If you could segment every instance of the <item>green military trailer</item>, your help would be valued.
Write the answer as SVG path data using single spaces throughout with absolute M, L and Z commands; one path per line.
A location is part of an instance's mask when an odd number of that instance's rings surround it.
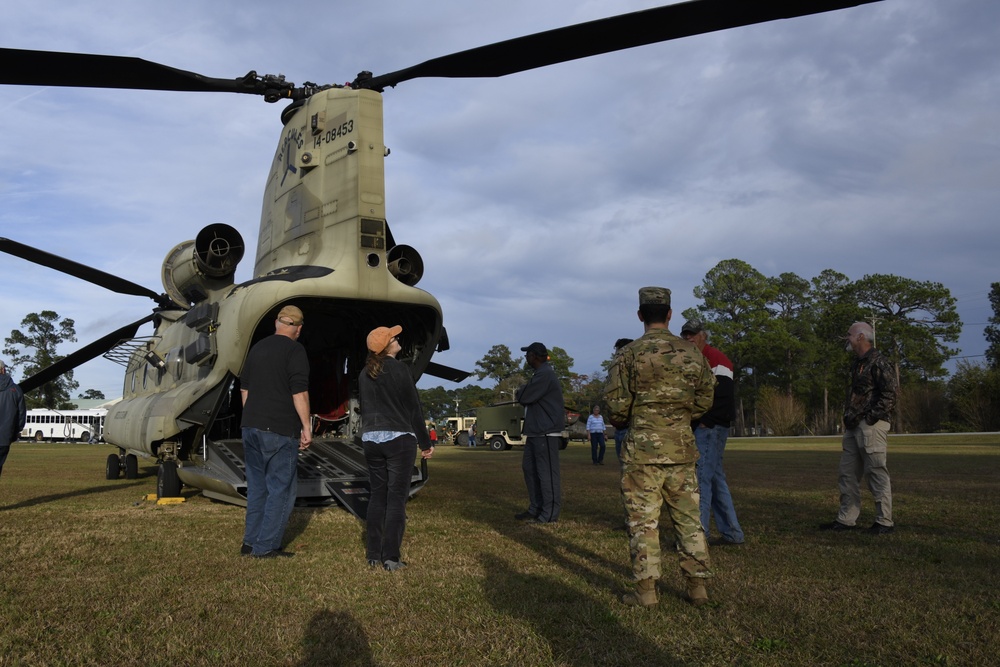
M 494 451 L 501 451 L 509 449 L 513 446 L 522 446 L 526 444 L 526 440 L 522 432 L 524 412 L 524 407 L 516 403 L 507 403 L 487 407 L 477 408 L 476 413 L 476 425 L 481 441 Z M 564 428 L 561 435 L 560 449 L 565 449 L 569 440 L 569 432 Z

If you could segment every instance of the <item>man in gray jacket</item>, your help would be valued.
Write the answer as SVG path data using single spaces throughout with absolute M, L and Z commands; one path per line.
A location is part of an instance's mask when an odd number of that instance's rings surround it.
M 546 347 L 538 341 L 520 349 L 526 353 L 526 361 L 534 371 L 530 381 L 517 392 L 516 400 L 525 407 L 523 432 L 526 438 L 526 445 L 523 453 L 522 466 L 529 497 L 529 506 L 527 510 L 515 515 L 515 519 L 543 523 L 556 522 L 560 514 L 561 500 L 559 454 L 561 435 L 565 425 L 565 412 L 560 383 L 549 361 Z
M 4 363 L 0 360 L 0 473 L 8 455 L 11 443 L 17 440 L 26 420 L 26 407 L 23 394 L 18 385 L 13 382 L 5 367 Z

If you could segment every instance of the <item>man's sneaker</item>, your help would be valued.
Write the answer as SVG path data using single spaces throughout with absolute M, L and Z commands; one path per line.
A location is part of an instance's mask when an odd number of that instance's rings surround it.
M 396 571 L 404 568 L 408 565 L 405 562 L 397 560 L 386 560 L 383 564 L 384 569 L 387 571 Z
M 529 521 L 534 520 L 537 518 L 535 514 L 533 514 L 528 511 L 524 511 L 514 515 L 514 519 L 522 521 Z
M 260 559 L 288 558 L 294 557 L 294 553 L 283 551 L 285 550 L 273 550 L 265 552 L 261 554 L 251 554 L 252 557 Z
M 838 521 L 834 521 L 827 523 L 821 524 L 819 527 L 820 530 L 837 531 L 848 531 L 853 530 L 857 527 L 853 526 L 849 526 Z
M 877 535 L 881 535 L 890 534 L 894 532 L 894 526 L 887 526 L 875 523 L 866 531 L 870 534 Z
M 243 543 L 241 547 L 240 554 L 242 556 L 250 556 L 252 553 L 252 546 L 245 543 Z
M 373 569 L 380 567 L 382 564 L 379 560 L 373 559 L 368 559 L 367 562 L 368 566 Z

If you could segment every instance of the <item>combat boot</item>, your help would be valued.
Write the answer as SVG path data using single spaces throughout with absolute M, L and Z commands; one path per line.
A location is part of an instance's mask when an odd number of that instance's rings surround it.
M 656 587 L 656 578 L 647 578 L 638 582 L 635 591 L 626 594 L 622 596 L 622 602 L 627 605 L 648 607 L 655 606 L 658 601 Z
M 687 599 L 696 607 L 704 606 L 709 600 L 705 584 L 705 579 L 701 578 L 689 577 L 687 581 Z

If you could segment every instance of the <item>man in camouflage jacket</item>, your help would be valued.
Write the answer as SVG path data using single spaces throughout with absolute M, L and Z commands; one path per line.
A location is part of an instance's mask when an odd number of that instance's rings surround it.
M 605 398 L 612 424 L 629 426 L 622 450 L 622 496 L 627 516 L 633 576 L 637 584 L 636 592 L 622 596 L 626 604 L 648 606 L 657 604 L 656 582 L 660 575 L 661 554 L 658 529 L 662 507 L 665 501 L 679 555 L 680 567 L 688 582 L 688 599 L 697 606 L 708 602 L 705 580 L 712 576 L 705 534 L 700 519 L 699 496 L 695 466 L 698 456 L 690 421 L 704 414 L 713 404 L 715 379 L 706 359 L 694 345 L 672 334 L 668 329 L 671 314 L 669 289 L 656 287 L 646 287 L 639 290 L 639 318 L 644 327 L 644 335 L 621 349 L 609 370 Z
M 842 444 L 842 454 L 839 471 L 840 508 L 836 521 L 821 525 L 822 529 L 839 531 L 853 529 L 860 514 L 861 505 L 860 482 L 864 475 L 868 475 L 868 485 L 875 501 L 876 516 L 874 524 L 868 529 L 870 533 L 879 535 L 893 532 L 891 485 L 886 463 L 888 435 L 891 415 L 897 398 L 897 381 L 891 364 L 874 346 L 874 331 L 868 323 L 856 322 L 850 327 L 847 338 L 847 349 L 854 352 L 856 357 L 851 366 L 851 381 L 844 412 L 845 429 Z

